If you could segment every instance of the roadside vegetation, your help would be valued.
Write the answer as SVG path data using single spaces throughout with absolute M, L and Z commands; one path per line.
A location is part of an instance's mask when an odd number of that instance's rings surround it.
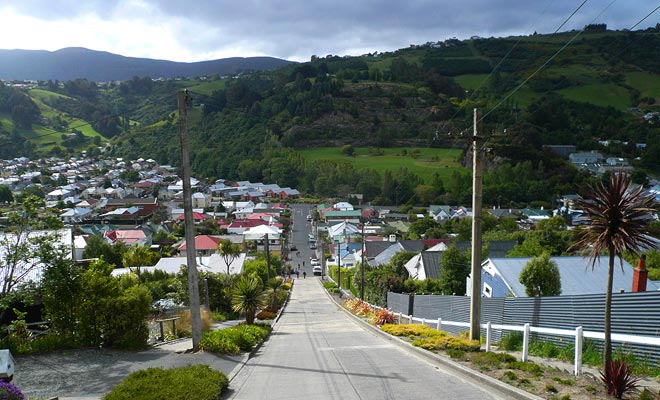
M 135 399 L 148 400 L 159 400 L 163 399 L 180 400 L 196 399 L 203 400 L 215 400 L 220 399 L 223 392 L 229 385 L 228 379 L 223 373 L 213 370 L 208 365 L 197 365 L 178 368 L 168 369 L 151 368 L 134 372 L 127 377 L 102 399 L 106 400 L 131 400 Z

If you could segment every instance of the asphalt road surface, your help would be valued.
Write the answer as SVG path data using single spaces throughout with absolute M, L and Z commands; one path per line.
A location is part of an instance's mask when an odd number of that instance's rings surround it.
M 364 328 L 341 310 L 324 292 L 319 277 L 298 278 L 294 285 L 291 299 L 270 337 L 253 357 L 242 368 L 230 383 L 229 399 L 268 399 L 272 400 L 325 399 L 502 399 L 506 397 L 455 374 L 449 369 L 429 362 Z

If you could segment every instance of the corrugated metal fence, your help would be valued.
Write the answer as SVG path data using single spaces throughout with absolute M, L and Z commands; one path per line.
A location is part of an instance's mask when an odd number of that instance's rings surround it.
M 482 298 L 481 322 L 508 325 L 523 325 L 527 323 L 533 326 L 546 328 L 573 329 L 581 325 L 585 331 L 603 332 L 605 294 L 591 295 L 525 298 Z M 660 292 L 643 292 L 639 293 L 613 293 L 612 314 L 612 333 L 618 333 L 659 337 L 660 333 Z M 401 294 L 388 292 L 388 309 L 408 315 L 411 308 L 413 316 L 433 320 L 440 319 L 461 322 L 469 322 L 470 298 L 465 296 L 417 295 Z M 656 363 L 660 361 L 660 349 L 656 347 L 648 347 L 640 345 L 623 344 L 624 350 L 630 350 L 637 356 Z M 443 326 L 446 331 L 456 334 L 467 329 L 461 327 Z M 494 332 L 493 340 L 498 341 L 503 332 Z M 544 337 L 543 339 L 559 342 L 558 338 Z

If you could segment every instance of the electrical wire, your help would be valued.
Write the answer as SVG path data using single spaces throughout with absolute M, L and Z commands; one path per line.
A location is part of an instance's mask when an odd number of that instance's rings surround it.
M 574 35 L 559 49 L 540 66 L 522 82 L 487 112 L 477 120 L 477 124 L 482 121 L 499 107 L 514 94 L 519 90 L 530 80 L 544 68 L 580 36 L 584 31 L 584 27 Z M 592 20 L 592 24 L 595 21 L 613 5 L 618 0 L 613 0 Z M 577 8 L 581 8 L 584 2 Z M 571 16 L 572 16 L 576 13 L 574 12 Z

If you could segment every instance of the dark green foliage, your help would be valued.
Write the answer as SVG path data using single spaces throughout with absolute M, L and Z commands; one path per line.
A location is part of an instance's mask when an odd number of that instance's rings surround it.
M 500 339 L 499 348 L 509 351 L 520 351 L 522 348 L 523 334 L 519 332 L 512 332 L 505 335 Z
M 270 325 L 256 324 L 258 325 L 246 325 L 242 324 L 234 327 L 208 332 L 203 334 L 200 346 L 203 350 L 210 351 L 219 354 L 227 354 L 234 355 L 239 353 L 239 351 L 250 351 L 259 343 L 263 342 L 271 330 Z
M 533 257 L 523 268 L 520 273 L 519 281 L 524 285 L 526 294 L 531 297 L 540 296 L 557 296 L 561 294 L 561 279 L 558 267 L 555 261 L 551 261 L 548 253 L 544 253 L 539 257 Z
M 123 267 L 123 257 L 128 248 L 123 242 L 117 241 L 114 245 L 107 243 L 101 236 L 97 235 L 88 238 L 86 247 L 83 252 L 83 257 L 87 259 L 94 258 L 102 258 L 107 262 L 117 268 Z
M 136 399 L 151 400 L 186 400 L 190 399 L 207 400 L 219 400 L 223 391 L 228 387 L 229 383 L 225 375 L 218 371 L 213 370 L 207 365 L 196 365 L 166 370 L 158 368 L 150 368 L 133 372 L 127 377 L 109 393 L 102 398 L 106 400 L 132 400 Z
M 91 265 L 87 271 L 81 271 L 63 264 L 51 267 L 46 271 L 43 286 L 43 295 L 46 314 L 53 320 L 53 330 L 58 334 L 71 339 L 79 346 L 107 346 L 128 349 L 137 349 L 145 347 L 149 333 L 145 322 L 150 311 L 151 297 L 146 287 L 137 285 L 137 276 L 127 275 L 117 279 L 111 275 L 112 266 L 100 261 Z M 67 279 L 67 274 L 71 274 L 72 280 Z
M 470 272 L 470 256 L 465 252 L 461 252 L 457 247 L 452 245 L 444 252 L 441 261 L 441 266 L 439 274 L 440 287 L 442 294 L 449 295 L 456 295 L 460 296 L 466 294 L 466 279 Z

